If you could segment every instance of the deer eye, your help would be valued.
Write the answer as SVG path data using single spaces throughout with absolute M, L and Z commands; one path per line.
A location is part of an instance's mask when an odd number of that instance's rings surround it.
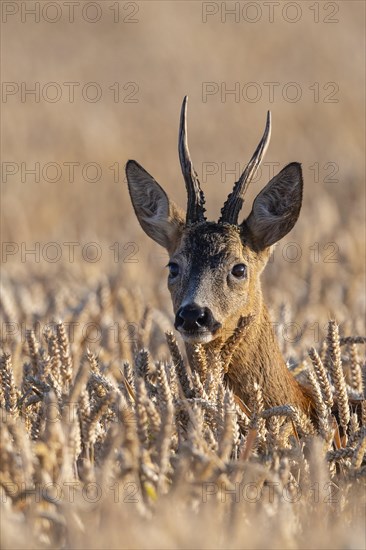
M 234 265 L 231 271 L 232 275 L 236 278 L 238 279 L 242 279 L 245 277 L 246 273 L 246 266 L 243 264 L 237 264 L 235 265 Z
M 174 278 L 178 276 L 179 272 L 179 266 L 177 263 L 171 262 L 168 264 L 169 272 L 169 276 L 172 278 Z

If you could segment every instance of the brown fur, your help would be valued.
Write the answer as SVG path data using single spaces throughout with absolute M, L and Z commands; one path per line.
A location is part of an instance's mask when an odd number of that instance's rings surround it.
M 233 356 L 228 369 L 227 380 L 234 392 L 246 403 L 250 403 L 254 382 L 259 383 L 262 388 L 265 407 L 289 404 L 297 406 L 307 414 L 310 410 L 311 402 L 307 392 L 295 379 L 287 367 L 274 334 L 270 317 L 263 299 L 260 280 L 260 274 L 266 265 L 269 255 L 269 250 L 257 253 L 249 246 L 242 243 L 250 239 L 245 227 L 240 231 L 234 226 L 205 223 L 189 229 L 183 233 L 181 240 L 172 255 L 174 259 L 183 255 L 192 262 L 187 271 L 187 276 L 177 289 L 170 288 L 175 313 L 184 298 L 184 293 L 189 282 L 193 279 L 192 272 L 197 274 L 198 285 L 207 286 L 207 266 L 211 263 L 211 268 L 214 273 L 211 295 L 207 298 L 213 306 L 216 316 L 222 323 L 222 328 L 218 331 L 214 340 L 204 345 L 209 355 L 217 350 L 232 333 L 241 316 L 252 316 L 251 320 L 241 343 Z M 244 261 L 248 267 L 249 274 L 248 278 L 235 293 L 223 291 L 223 279 L 227 271 L 220 278 L 220 272 L 235 258 Z M 188 357 L 191 356 L 192 345 L 186 344 Z

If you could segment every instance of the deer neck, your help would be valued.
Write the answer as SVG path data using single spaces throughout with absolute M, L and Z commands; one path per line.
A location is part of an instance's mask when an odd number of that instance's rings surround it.
M 232 356 L 225 379 L 236 395 L 242 399 L 249 406 L 253 395 L 253 384 L 258 383 L 262 390 L 265 408 L 288 404 L 294 405 L 309 414 L 311 403 L 306 391 L 297 381 L 287 367 L 274 332 L 268 310 L 260 298 L 259 303 L 259 312 L 245 329 L 245 333 L 240 344 Z M 222 344 L 214 340 L 204 346 L 208 357 L 213 353 L 217 353 Z M 191 347 L 187 344 L 187 351 L 189 359 L 191 354 Z

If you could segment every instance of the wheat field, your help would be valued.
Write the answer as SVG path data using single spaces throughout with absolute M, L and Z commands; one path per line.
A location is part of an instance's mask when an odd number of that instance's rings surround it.
M 2 134 L 1 221 L 2 247 L 1 293 L 0 434 L 1 548 L 150 548 L 365 549 L 366 408 L 365 399 L 365 108 L 364 4 L 360 2 L 202 2 L 196 1 L 80 2 L 71 7 L 65 1 L 2 2 L 1 26 Z M 316 426 L 290 405 L 264 410 L 261 388 L 254 385 L 251 403 L 242 403 L 224 384 L 223 375 L 231 351 L 242 336 L 239 328 L 213 365 L 197 345 L 192 369 L 188 367 L 183 345 L 173 328 L 174 317 L 166 283 L 168 254 L 147 238 L 137 223 L 128 195 L 123 166 L 130 157 L 141 163 L 182 207 L 187 199 L 176 150 L 180 104 L 185 94 L 189 94 L 189 140 L 191 153 L 206 196 L 208 214 L 213 220 L 259 140 L 268 108 L 272 113 L 272 140 L 260 173 L 247 193 L 243 216 L 249 214 L 252 200 L 274 172 L 293 160 L 302 163 L 305 189 L 301 215 L 293 231 L 277 245 L 261 281 L 283 354 L 294 375 L 313 392 L 318 418 Z

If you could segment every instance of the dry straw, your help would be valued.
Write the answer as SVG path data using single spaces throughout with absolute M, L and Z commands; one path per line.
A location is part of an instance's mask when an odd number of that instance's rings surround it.
M 313 395 L 316 423 L 288 404 L 265 410 L 261 386 L 257 382 L 253 387 L 251 404 L 244 404 L 224 384 L 224 374 L 240 340 L 244 337 L 248 320 L 243 318 L 219 354 L 208 354 L 202 346 L 195 346 L 190 369 L 172 333 L 166 335 L 168 359 L 164 361 L 154 356 L 150 348 L 131 349 L 130 358 L 121 356 L 118 341 L 112 349 L 108 340 L 96 350 L 89 349 L 81 332 L 76 335 L 71 348 L 65 324 L 61 320 L 38 341 L 32 329 L 27 332 L 28 355 L 14 365 L 9 354 L 2 354 L 0 368 L 2 417 L 0 483 L 6 503 L 5 509 L 11 526 L 21 518 L 19 532 L 26 524 L 32 530 L 32 545 L 51 548 L 74 547 L 92 541 L 109 517 L 124 531 L 147 529 L 151 533 L 159 519 L 176 513 L 199 518 L 199 522 L 207 526 L 206 515 L 209 509 L 210 525 L 222 521 L 220 528 L 228 548 L 233 536 L 239 536 L 245 522 L 274 517 L 278 524 L 271 527 L 282 547 L 289 541 L 283 537 L 291 513 L 294 534 L 301 538 L 317 509 L 310 499 L 317 479 L 342 491 L 341 503 L 331 502 L 323 510 L 325 521 L 332 521 L 337 514 L 348 523 L 353 521 L 356 500 L 366 474 L 365 452 L 366 408 L 360 397 L 363 390 L 359 346 L 365 340 L 357 338 L 340 338 L 337 323 L 330 321 L 323 354 L 314 348 L 309 351 L 311 366 L 307 372 L 309 385 Z M 99 288 L 98 298 L 85 301 L 76 317 L 94 315 L 102 325 L 116 299 L 127 317 L 133 310 L 143 318 L 142 347 L 152 342 L 153 314 L 124 292 L 114 295 L 109 286 Z M 270 500 L 263 498 L 257 501 L 255 520 L 249 498 L 235 498 L 240 482 L 250 483 L 262 492 L 273 483 L 276 488 Z M 294 504 L 281 500 L 281 490 L 289 484 L 299 483 L 306 498 Z M 72 502 L 64 492 L 58 501 L 38 489 L 52 483 L 55 487 L 76 484 Z M 92 504 L 93 524 L 88 521 L 90 503 L 85 500 L 85 492 L 91 483 L 100 488 L 103 497 Z M 121 505 L 121 499 L 131 500 L 131 507 Z M 341 346 L 348 346 L 348 353 L 342 355 Z M 358 395 L 356 406 L 352 392 Z M 287 493 L 293 499 L 294 489 Z

